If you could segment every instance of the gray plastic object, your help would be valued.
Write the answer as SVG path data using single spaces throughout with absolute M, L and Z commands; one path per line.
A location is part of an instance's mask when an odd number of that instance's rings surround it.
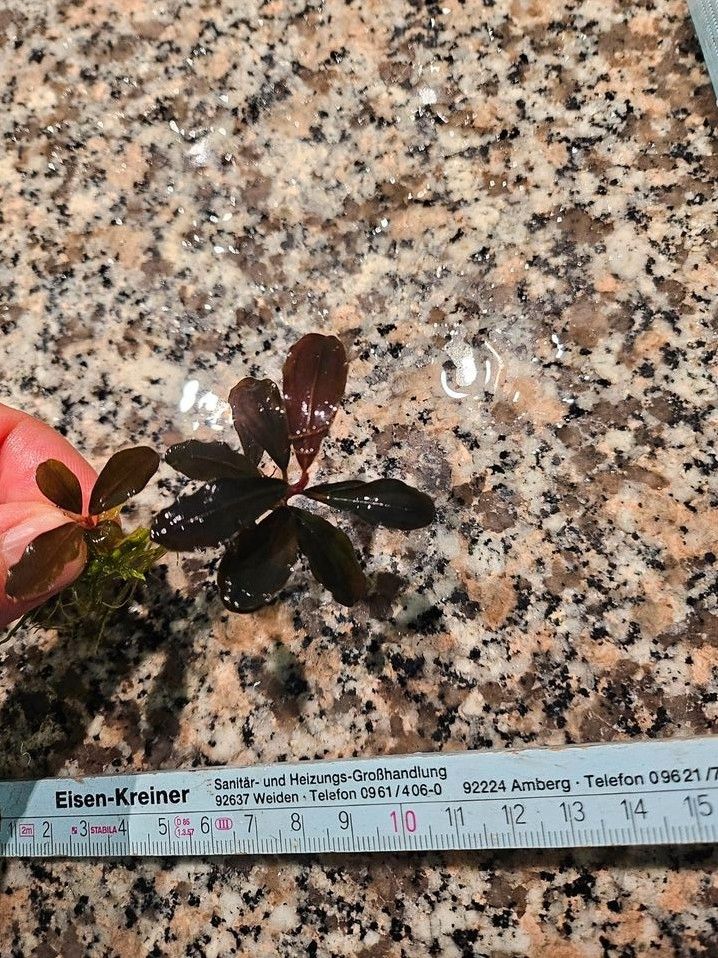
M 700 43 L 714 90 L 718 97 L 718 0 L 688 0 L 688 5 Z

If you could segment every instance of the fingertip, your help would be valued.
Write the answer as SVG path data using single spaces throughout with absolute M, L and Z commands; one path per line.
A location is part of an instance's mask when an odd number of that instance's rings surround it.
M 37 486 L 35 475 L 37 467 L 41 462 L 51 458 L 60 460 L 76 475 L 83 491 L 83 507 L 87 508 L 92 488 L 96 480 L 96 472 L 84 458 L 67 440 L 48 425 L 15 410 L 5 407 L 5 426 L 0 422 L 0 503 L 5 502 L 37 500 L 45 502 L 45 498 Z

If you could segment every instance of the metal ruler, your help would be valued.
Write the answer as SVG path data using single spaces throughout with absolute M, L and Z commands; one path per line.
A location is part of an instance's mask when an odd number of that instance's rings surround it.
M 700 42 L 708 71 L 716 94 L 718 95 L 718 0 L 688 0 L 688 4 L 698 38 Z
M 495 849 L 702 843 L 718 841 L 718 736 L 696 738 L 507 751 L 468 751 L 229 768 L 225 767 L 78 778 L 60 778 L 0 783 L 0 853 L 7 857 L 75 857 L 382 852 L 458 849 Z

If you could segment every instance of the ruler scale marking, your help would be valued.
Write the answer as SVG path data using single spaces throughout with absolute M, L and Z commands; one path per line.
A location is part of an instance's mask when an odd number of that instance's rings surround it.
M 462 849 L 559 848 L 597 846 L 705 843 L 715 841 L 718 818 L 718 735 L 695 738 L 503 751 L 456 752 L 280 764 L 242 768 L 227 767 L 0 783 L 0 857 L 82 857 L 244 854 L 257 855 L 420 851 Z

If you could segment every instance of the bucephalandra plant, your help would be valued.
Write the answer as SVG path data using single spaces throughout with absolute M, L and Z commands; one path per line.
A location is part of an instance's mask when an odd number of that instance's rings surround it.
M 51 629 L 66 629 L 72 633 L 90 633 L 99 641 L 111 615 L 130 602 L 138 586 L 146 581 L 147 574 L 166 551 L 150 541 L 148 529 L 140 527 L 125 535 L 117 524 L 111 534 L 92 537 L 88 545 L 86 565 L 78 578 L 64 589 L 29 612 L 14 625 L 8 637 L 21 625 Z
M 344 347 L 336 337 L 309 333 L 291 347 L 283 369 L 283 391 L 269 379 L 244 378 L 231 390 L 229 400 L 243 455 L 222 442 L 201 442 L 193 439 L 171 446 L 165 460 L 187 478 L 205 483 L 197 491 L 180 498 L 152 521 L 151 538 L 167 549 L 182 551 L 226 545 L 218 570 L 220 599 L 231 612 L 253 612 L 270 601 L 285 585 L 301 553 L 315 576 L 343 606 L 352 606 L 366 596 L 367 582 L 348 536 L 326 519 L 292 503 L 299 495 L 347 512 L 373 525 L 410 530 L 430 524 L 436 513 L 431 497 L 396 479 L 354 479 L 309 486 L 309 471 L 332 424 L 344 394 L 348 364 Z M 259 468 L 265 453 L 275 465 L 277 475 L 264 475 Z M 299 469 L 299 476 L 289 477 L 292 453 Z
M 100 635 L 109 614 L 126 603 L 149 570 L 164 553 L 164 549 L 150 541 L 148 529 L 139 528 L 128 534 L 123 531 L 119 518 L 120 508 L 126 501 L 144 488 L 159 467 L 160 457 L 149 447 L 139 446 L 117 451 L 107 462 L 94 483 L 87 508 L 83 509 L 83 495 L 79 480 L 65 464 L 54 458 L 39 463 L 35 474 L 37 486 L 44 496 L 64 513 L 67 521 L 39 535 L 28 544 L 19 560 L 9 568 L 5 587 L 6 595 L 17 600 L 31 600 L 44 596 L 54 588 L 66 566 L 75 561 L 82 571 L 70 585 L 23 616 L 19 623 L 50 628 L 63 626 L 75 630 L 93 630 Z

